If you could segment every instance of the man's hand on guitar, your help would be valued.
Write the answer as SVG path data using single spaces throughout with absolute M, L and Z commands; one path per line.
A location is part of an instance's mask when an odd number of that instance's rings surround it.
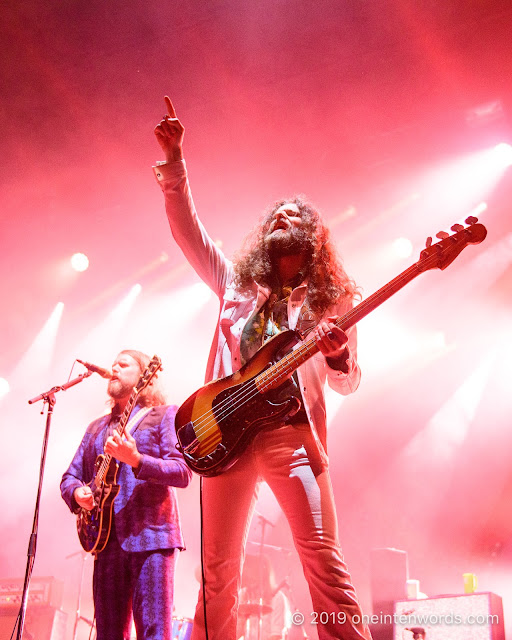
M 105 453 L 110 455 L 117 459 L 118 461 L 127 463 L 134 468 L 138 467 L 140 461 L 141 455 L 138 451 L 135 440 L 127 431 L 125 434 L 125 439 L 121 438 L 118 433 L 115 433 L 106 440 L 104 449 Z
M 91 488 L 87 485 L 78 487 L 73 494 L 75 500 L 79 506 L 87 510 L 91 511 L 94 507 L 94 497 Z
M 338 317 L 330 317 L 326 320 L 319 323 L 312 333 L 312 335 L 315 339 L 319 349 L 324 356 L 330 358 L 338 358 L 344 354 L 348 342 L 348 338 L 345 332 L 334 324 Z

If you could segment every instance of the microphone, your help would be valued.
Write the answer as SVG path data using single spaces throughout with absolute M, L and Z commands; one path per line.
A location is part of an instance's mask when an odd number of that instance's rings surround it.
M 99 366 L 77 359 L 75 360 L 84 366 L 90 371 L 94 373 L 98 373 L 102 378 L 110 379 L 112 376 L 111 372 L 108 370 Z

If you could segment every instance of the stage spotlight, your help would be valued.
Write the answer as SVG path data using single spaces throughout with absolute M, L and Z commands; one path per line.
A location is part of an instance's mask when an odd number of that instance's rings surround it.
M 126 321 L 126 319 L 142 289 L 141 284 L 136 284 L 131 287 L 128 293 L 110 313 L 107 319 L 108 323 L 112 326 L 122 326 Z
M 55 305 L 51 314 L 27 350 L 18 362 L 12 373 L 12 378 L 18 380 L 36 379 L 48 370 L 53 357 L 57 336 L 64 307 L 64 303 L 60 302 Z
M 74 270 L 78 272 L 82 272 L 86 271 L 89 266 L 89 259 L 85 254 L 81 253 L 74 253 L 70 260 L 71 265 Z
M 430 337 L 430 345 L 433 351 L 439 351 L 443 350 L 447 348 L 447 343 L 445 333 L 442 331 L 435 331 Z
M 327 419 L 327 428 L 329 429 L 334 422 L 338 412 L 342 405 L 346 397 L 334 391 L 330 388 L 326 386 L 325 393 L 325 400 Z
M 491 373 L 496 367 L 497 352 L 495 351 L 487 355 L 454 392 L 441 406 L 428 422 L 423 430 L 417 433 L 409 443 L 405 450 L 406 455 L 411 456 L 429 454 L 433 459 L 448 460 L 452 458 L 463 444 L 471 427 Z
M 75 353 L 87 353 L 87 360 L 92 361 L 100 360 L 106 352 L 113 354 L 122 347 L 128 321 L 133 316 L 135 304 L 138 296 L 142 290 L 142 286 L 135 283 L 120 301 L 111 310 L 102 321 L 93 328 L 75 347 Z
M 512 146 L 507 143 L 500 143 L 494 147 L 493 152 L 497 165 L 501 168 L 506 168 L 512 165 Z
M 10 390 L 10 386 L 8 382 L 5 378 L 0 378 L 0 398 L 1 398 L 6 395 Z
M 393 243 L 393 249 L 396 255 L 401 258 L 406 258 L 411 256 L 413 252 L 413 247 L 412 243 L 409 239 L 401 237 L 396 239 Z
M 470 216 L 477 217 L 479 216 L 488 209 L 488 206 L 486 202 L 481 202 L 474 208 L 470 211 L 468 215 Z

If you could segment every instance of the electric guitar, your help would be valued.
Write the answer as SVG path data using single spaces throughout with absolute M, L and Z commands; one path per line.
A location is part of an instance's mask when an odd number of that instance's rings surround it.
M 95 505 L 91 511 L 81 508 L 77 516 L 77 529 L 80 542 L 85 551 L 97 554 L 105 548 L 108 540 L 112 524 L 113 504 L 121 486 L 116 482 L 119 464 L 110 454 L 100 454 L 95 461 L 95 476 L 89 484 L 94 495 Z M 118 424 L 114 430 L 123 437 L 131 413 L 141 392 L 146 388 L 162 366 L 160 358 L 154 356 L 140 377 L 132 392 Z
M 190 396 L 179 408 L 175 420 L 178 447 L 190 469 L 200 475 L 207 476 L 218 475 L 233 465 L 251 440 L 258 432 L 273 425 L 296 413 L 300 407 L 300 401 L 292 395 L 283 401 L 273 398 L 273 393 L 305 362 L 319 350 L 315 339 L 309 339 L 296 346 L 303 339 L 296 330 L 286 330 L 267 341 L 241 369 L 230 376 L 210 382 Z M 483 241 L 487 234 L 487 229 L 472 216 L 465 220 L 467 226 L 456 224 L 451 229 L 454 233 L 439 232 L 437 236 L 441 240 L 434 245 L 431 238 L 427 239 L 426 247 L 420 254 L 419 260 L 391 281 L 337 320 L 336 325 L 346 331 L 424 271 L 435 268 L 446 269 L 468 244 L 477 244 Z

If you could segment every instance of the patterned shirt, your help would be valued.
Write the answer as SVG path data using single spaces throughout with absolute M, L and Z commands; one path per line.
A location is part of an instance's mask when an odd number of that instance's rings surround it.
M 285 330 L 289 329 L 287 309 L 288 299 L 294 287 L 288 286 L 280 288 L 277 293 L 272 293 L 266 302 L 261 308 L 256 310 L 247 323 L 242 333 L 240 347 L 242 364 L 246 364 L 269 339 Z M 274 402 L 281 402 L 292 396 L 297 397 L 300 402 L 300 408 L 297 413 L 285 419 L 285 424 L 308 424 L 296 372 L 292 377 L 277 389 L 272 392 Z M 314 317 L 305 303 L 304 308 L 304 315 L 301 311 L 301 315 L 307 323 L 307 317 L 311 316 L 312 325 L 305 330 L 314 327 Z M 305 323 L 299 323 L 303 328 Z

